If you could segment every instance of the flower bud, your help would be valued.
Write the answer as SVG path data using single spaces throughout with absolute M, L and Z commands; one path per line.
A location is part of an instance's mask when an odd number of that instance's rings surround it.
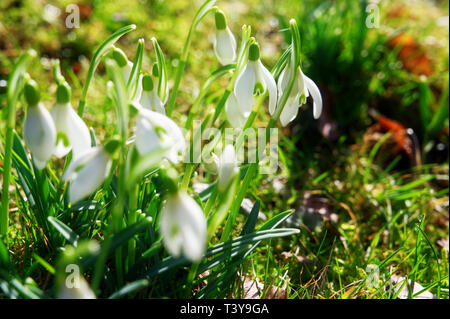
M 216 29 L 219 30 L 225 30 L 227 27 L 226 18 L 222 10 L 218 9 L 215 13 L 215 21 Z
M 40 99 L 40 93 L 37 84 L 34 80 L 31 79 L 25 84 L 24 89 L 24 93 L 26 101 L 29 106 L 35 106 L 39 103 Z
M 234 63 L 236 59 L 236 42 L 235 38 L 233 34 L 227 26 L 225 16 L 221 10 L 217 10 L 215 14 L 216 28 L 216 36 L 214 42 L 214 51 L 217 58 L 222 65 L 225 65 Z
M 64 81 L 59 84 L 57 90 L 57 102 L 52 109 L 51 113 L 57 132 L 57 141 L 54 155 L 59 158 L 65 156 L 72 149 L 72 158 L 75 159 L 83 153 L 91 148 L 91 138 L 89 130 L 85 123 L 73 109 L 70 102 L 71 92 L 70 86 Z
M 28 109 L 25 120 L 24 127 L 24 139 L 27 146 L 30 150 L 33 158 L 34 163 L 38 169 L 43 169 L 54 152 L 56 140 L 56 127 L 50 114 L 43 104 L 39 102 L 39 92 L 36 81 L 31 80 L 26 83 L 24 88 L 25 98 L 30 107 Z

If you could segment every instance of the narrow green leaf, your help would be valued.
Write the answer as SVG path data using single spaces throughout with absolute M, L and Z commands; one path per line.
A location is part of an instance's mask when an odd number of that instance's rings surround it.
M 48 220 L 64 238 L 71 244 L 75 247 L 77 246 L 79 237 L 72 229 L 56 218 L 52 216 L 48 216 Z
M 117 40 L 125 34 L 136 29 L 136 26 L 133 24 L 124 27 L 118 30 L 110 36 L 102 43 L 100 45 L 95 52 L 90 64 L 86 80 L 84 84 L 82 93 L 80 99 L 78 111 L 79 117 L 83 115 L 86 102 L 86 98 L 88 90 L 96 69 L 98 66 L 102 58 L 106 55 Z

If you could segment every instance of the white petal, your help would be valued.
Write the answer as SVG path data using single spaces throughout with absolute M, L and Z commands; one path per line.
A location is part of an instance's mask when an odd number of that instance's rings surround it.
M 67 115 L 69 111 L 70 107 L 70 103 L 64 104 L 58 104 L 57 102 L 51 110 L 50 113 L 54 121 L 57 132 L 61 132 L 65 134 L 67 138 L 69 138 L 65 129 L 69 124 Z M 55 148 L 54 155 L 59 158 L 63 157 L 69 153 L 71 149 L 70 143 L 66 147 L 63 140 L 58 140 Z
M 30 150 L 33 156 L 34 161 L 38 169 L 43 169 L 54 152 L 56 144 L 56 128 L 52 117 L 46 108 L 40 103 L 37 106 L 29 107 L 24 126 L 24 138 L 27 146 Z
M 269 112 L 271 115 L 275 112 L 277 101 L 277 86 L 275 81 L 272 75 L 263 64 L 259 60 L 259 65 L 261 74 L 263 78 L 265 85 L 267 88 L 269 96 Z
M 58 295 L 58 299 L 95 299 L 96 297 L 94 293 L 86 281 L 82 276 L 80 279 L 79 277 L 77 281 L 79 286 L 75 286 L 71 288 L 67 287 L 64 283 L 64 285 L 62 289 L 59 293 Z
M 128 61 L 128 62 L 125 66 L 121 68 L 122 73 L 125 85 L 127 85 L 133 67 L 133 63 L 130 61 Z
M 182 249 L 183 239 L 182 234 L 179 228 L 177 212 L 172 201 L 168 200 L 163 208 L 161 216 L 160 225 L 160 229 L 162 236 L 164 245 L 171 255 L 178 257 L 181 253 Z
M 135 136 L 136 135 L 135 143 L 138 151 L 142 156 L 147 154 L 161 146 L 160 140 L 151 124 L 145 117 L 139 116 L 137 119 Z
M 76 159 L 71 161 L 69 165 L 66 169 L 62 177 L 63 182 L 64 181 L 70 181 L 75 178 L 75 177 L 77 173 L 77 168 L 83 167 L 84 166 L 96 155 L 99 150 L 99 148 L 98 147 L 94 147 L 89 150 L 83 154 L 83 155 Z
M 314 102 L 313 107 L 313 115 L 315 119 L 319 118 L 322 112 L 322 99 L 321 94 L 316 84 L 309 78 L 305 75 L 304 77 L 306 86 L 309 92 L 310 92 Z
M 221 191 L 227 188 L 231 181 L 238 171 L 238 168 L 236 154 L 234 147 L 230 144 L 227 144 L 224 149 L 219 159 L 219 167 L 218 186 Z
M 234 36 L 228 27 L 224 30 L 217 31 L 214 43 L 214 51 L 219 62 L 223 65 L 231 64 L 235 62 L 236 58 L 236 42 Z
M 79 156 L 87 151 L 91 148 L 91 138 L 89 130 L 87 126 L 84 122 L 72 108 L 70 108 L 69 113 L 69 122 L 67 134 L 71 145 L 72 146 L 73 158 L 74 159 L 78 158 Z
M 101 147 L 96 147 L 93 152 L 88 152 L 82 155 L 76 162 L 85 164 L 84 166 L 75 164 L 75 169 L 71 168 L 71 175 L 69 195 L 70 202 L 74 203 L 90 195 L 100 187 L 107 176 L 111 167 L 111 160 L 109 154 Z
M 204 254 L 206 246 L 206 220 L 200 206 L 190 197 L 185 192 L 181 192 L 174 195 L 169 195 L 163 208 L 160 225 L 160 230 L 163 237 L 163 242 L 167 250 L 174 256 L 179 256 L 182 252 L 186 257 L 192 261 L 197 261 L 201 259 Z
M 249 61 L 242 71 L 238 76 L 235 84 L 234 91 L 238 104 L 242 111 L 241 112 L 247 117 L 251 113 L 254 102 L 253 96 L 256 79 L 256 71 L 257 73 L 256 63 L 253 61 Z
M 183 253 L 190 261 L 198 261 L 203 257 L 206 246 L 206 219 L 200 207 L 195 200 L 185 193 L 178 193 L 178 198 L 179 204 L 177 208 L 178 212 L 177 211 L 178 220 L 183 239 Z
M 178 153 L 184 154 L 185 148 L 185 139 L 179 127 L 171 119 L 164 115 L 150 110 L 144 109 L 140 109 L 140 116 L 144 117 L 151 125 L 153 129 L 157 128 L 161 128 L 164 132 L 162 138 L 158 135 L 159 143 L 160 147 L 168 148 L 169 150 L 166 156 L 175 164 L 178 162 Z
M 280 115 L 280 121 L 283 127 L 290 123 L 290 122 L 294 120 L 298 113 L 299 108 L 298 104 L 298 100 L 294 98 L 289 98 L 284 107 Z
M 155 89 L 151 91 L 144 91 L 141 98 L 140 102 L 143 107 L 150 110 L 157 112 L 161 114 L 165 114 L 165 110 L 163 102 L 162 102 L 157 93 Z
M 241 109 L 238 104 L 237 100 L 233 92 L 232 92 L 228 98 L 225 104 L 225 110 L 227 119 L 231 126 L 235 128 L 243 128 L 245 124 L 248 117 L 244 116 Z

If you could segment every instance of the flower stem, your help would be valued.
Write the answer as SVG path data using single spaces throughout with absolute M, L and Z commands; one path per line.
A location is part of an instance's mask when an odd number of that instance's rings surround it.
M 182 76 L 183 76 L 186 63 L 186 61 L 182 60 L 180 60 L 178 66 L 175 79 L 173 89 L 172 87 L 171 93 L 169 97 L 168 106 L 167 105 L 166 115 L 170 117 L 172 112 L 175 105 L 177 95 Z
M 137 209 L 138 193 L 139 189 L 137 184 L 130 194 L 129 201 L 128 224 L 129 227 L 131 225 L 137 222 Z M 128 243 L 128 272 L 134 266 L 135 260 L 135 253 L 136 243 L 134 238 L 132 238 Z
M 30 50 L 20 57 L 9 77 L 7 93 L 8 104 L 7 113 L 8 111 L 6 128 L 5 149 L 5 154 L 3 162 L 3 177 L 2 194 L 0 220 L 0 237 L 6 237 L 9 224 L 9 190 L 11 174 L 13 143 L 13 133 L 16 122 L 16 107 L 23 84 L 26 70 L 26 66 L 32 58 L 36 56 L 36 52 L 34 50 Z M 4 240 L 5 245 L 8 245 L 8 241 Z
M 195 163 L 188 163 L 186 167 L 185 173 L 182 180 L 180 188 L 183 190 L 187 190 L 191 177 L 196 165 Z

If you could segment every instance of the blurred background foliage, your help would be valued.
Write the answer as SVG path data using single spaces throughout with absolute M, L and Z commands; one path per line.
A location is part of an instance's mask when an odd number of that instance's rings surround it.
M 328 279 L 338 295 L 345 296 L 346 289 L 335 289 L 339 282 L 349 283 L 360 280 L 366 264 L 380 262 L 398 247 L 415 247 L 414 237 L 408 235 L 408 229 L 414 230 L 421 217 L 425 216 L 427 232 L 433 245 L 446 238 L 448 255 L 448 183 L 449 111 L 448 106 L 449 42 L 449 1 L 414 0 L 385 1 L 277 0 L 224 0 L 217 3 L 227 15 L 230 28 L 239 37 L 242 24 L 251 25 L 254 35 L 261 45 L 263 63 L 271 67 L 289 42 L 285 29 L 291 16 L 297 19 L 302 37 L 303 71 L 320 86 L 324 102 L 324 111 L 319 121 L 313 121 L 311 107 L 305 106 L 295 121 L 281 131 L 280 138 L 280 171 L 274 176 L 260 175 L 253 185 L 251 200 L 261 199 L 261 210 L 270 216 L 291 207 L 297 209 L 299 220 L 290 221 L 308 229 L 298 238 L 280 240 L 273 251 L 267 247 L 256 260 L 256 275 L 270 263 L 274 268 L 263 280 L 277 278 L 286 267 L 300 288 L 297 297 L 320 293 L 302 282 L 315 279 L 330 262 L 328 254 L 334 249 L 339 260 L 332 261 Z M 60 58 L 64 74 L 74 88 L 74 97 L 79 96 L 91 56 L 99 43 L 119 27 L 132 23 L 137 24 L 137 30 L 119 40 L 118 45 L 132 58 L 135 52 L 137 38 L 144 37 L 148 56 L 144 60 L 144 69 L 149 70 L 154 60 L 150 38 L 155 36 L 170 61 L 169 72 L 172 78 L 192 18 L 201 1 L 163 0 L 91 1 L 2 0 L 0 4 L 0 106 L 6 107 L 6 81 L 16 58 L 28 48 L 34 48 L 41 55 L 30 70 L 32 77 L 38 80 L 47 104 L 53 104 L 56 87 L 51 77 L 50 58 Z M 194 35 L 189 60 L 176 105 L 175 117 L 183 123 L 191 103 L 210 71 L 218 67 L 212 48 L 214 21 L 208 17 Z M 104 70 L 101 65 L 88 96 L 86 120 L 100 139 L 112 132 L 113 113 L 111 104 L 106 97 Z M 65 28 L 65 7 L 74 2 L 80 7 L 80 29 Z M 405 251 L 391 260 L 403 275 L 414 269 L 416 265 Z M 206 97 L 204 111 L 208 111 L 220 97 L 226 80 L 220 80 Z M 366 28 L 369 4 L 375 4 L 379 10 L 379 27 Z M 423 263 L 423 270 L 415 279 L 432 283 L 438 276 Z M 268 120 L 268 112 L 262 111 L 258 119 L 260 127 Z M 437 261 L 445 270 L 445 247 Z M 278 253 L 296 251 L 284 261 Z M 325 224 L 318 233 L 311 224 Z M 18 111 L 18 118 L 23 118 L 23 111 Z M 291 260 L 301 255 L 303 261 Z M 336 295 L 323 293 L 322 298 Z

